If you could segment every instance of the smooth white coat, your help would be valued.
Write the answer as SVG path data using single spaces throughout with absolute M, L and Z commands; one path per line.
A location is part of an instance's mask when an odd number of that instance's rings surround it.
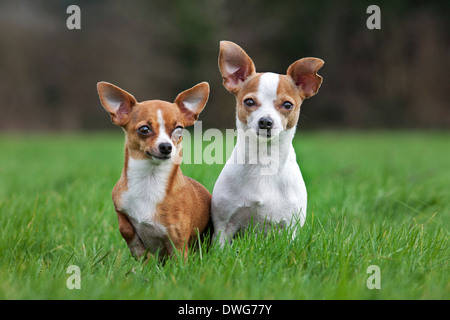
M 128 160 L 127 177 L 127 182 L 128 190 L 123 194 L 121 199 L 122 209 L 128 216 L 139 237 L 142 241 L 144 245 L 150 252 L 155 253 L 159 248 L 164 248 L 164 244 L 163 240 L 166 239 L 168 234 L 166 228 L 155 219 L 157 205 L 164 200 L 166 193 L 166 189 L 172 167 L 172 163 L 170 160 L 162 161 L 148 159 L 140 160 L 134 159 L 130 157 Z
M 271 73 L 265 73 L 260 78 L 257 95 L 261 106 L 249 115 L 246 125 L 237 118 L 238 137 L 235 147 L 217 180 L 212 195 L 212 218 L 215 230 L 214 239 L 218 238 L 220 244 L 222 245 L 231 240 L 237 231 L 247 228 L 251 222 L 260 227 L 275 224 L 285 227 L 294 226 L 293 237 L 297 226 L 303 226 L 306 217 L 307 201 L 307 193 L 304 181 L 296 159 L 296 155 L 292 143 L 296 128 L 287 129 L 283 128 L 280 115 L 272 103 L 276 99 L 279 80 L 279 75 Z M 265 138 L 256 136 L 258 119 L 263 116 L 270 116 L 274 121 L 273 137 L 268 144 L 270 152 L 266 151 L 259 155 L 259 161 L 249 161 L 254 158 L 253 151 L 255 149 L 254 144 L 260 143 Z M 247 161 L 239 161 L 243 159 Z

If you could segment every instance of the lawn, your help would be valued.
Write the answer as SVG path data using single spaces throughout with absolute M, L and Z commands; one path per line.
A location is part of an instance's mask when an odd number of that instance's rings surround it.
M 0 135 L 0 299 L 450 299 L 449 247 L 448 243 L 450 216 L 450 134 L 445 132 L 332 132 L 318 133 L 300 132 L 294 141 L 299 163 L 308 189 L 307 223 L 293 242 L 283 233 L 273 233 L 265 237 L 256 237 L 254 232 L 247 233 L 222 251 L 216 247 L 208 250 L 204 246 L 184 264 L 181 259 L 174 259 L 162 264 L 152 260 L 146 265 L 134 260 L 120 235 L 111 197 L 111 190 L 121 173 L 123 162 L 123 136 L 119 134 Z M 182 172 L 202 182 L 211 192 L 222 165 L 186 165 Z M 66 285 L 69 265 L 77 265 L 81 271 L 81 290 L 69 290 Z M 366 269 L 372 265 L 379 266 L 381 289 L 368 289 L 366 282 L 369 276 Z

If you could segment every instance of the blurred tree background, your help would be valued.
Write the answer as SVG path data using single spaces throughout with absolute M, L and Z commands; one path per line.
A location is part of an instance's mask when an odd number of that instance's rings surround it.
M 450 129 L 449 82 L 449 1 L 420 1 L 404 0 L 382 1 L 339 1 L 323 0 L 295 1 L 251 0 L 241 1 L 207 0 L 194 1 L 180 0 L 125 1 L 121 0 L 74 1 L 52 0 L 1 0 L 0 5 L 0 131 L 41 130 L 97 130 L 113 128 L 97 97 L 96 84 L 99 80 L 111 82 L 134 94 L 139 101 L 154 99 L 173 100 L 178 93 L 202 81 L 208 81 L 211 86 L 210 101 L 201 116 L 204 128 L 234 128 L 235 99 L 222 86 L 217 64 L 219 40 L 235 41 L 251 56 L 258 70 L 284 73 L 289 65 L 299 58 L 310 56 L 322 58 L 326 63 L 319 73 L 325 78 L 319 94 L 303 105 L 299 127 L 310 129 L 434 128 Z M 366 27 L 367 7 L 376 3 L 381 9 L 381 30 L 370 30 Z M 81 30 L 67 30 L 67 7 L 73 3 L 81 8 Z

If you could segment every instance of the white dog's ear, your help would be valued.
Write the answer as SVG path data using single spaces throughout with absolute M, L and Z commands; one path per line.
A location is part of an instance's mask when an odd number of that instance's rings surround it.
M 219 68 L 222 75 L 224 87 L 230 92 L 234 93 L 238 90 L 240 86 L 247 78 L 255 73 L 255 67 L 253 62 L 243 49 L 233 42 L 227 41 L 220 41 L 219 64 Z
M 194 124 L 198 118 L 200 113 L 205 107 L 209 97 L 209 85 L 207 82 L 203 82 L 179 94 L 175 100 L 175 102 L 183 115 L 185 123 L 184 124 L 186 127 Z
M 134 96 L 114 85 L 106 82 L 99 82 L 97 85 L 98 94 L 101 102 L 106 111 L 110 113 L 112 122 L 119 126 L 123 126 L 127 123 L 129 119 L 128 115 L 130 114 L 132 108 L 137 102 Z
M 316 58 L 304 58 L 295 62 L 289 67 L 286 74 L 292 78 L 299 89 L 303 98 L 306 99 L 311 97 L 315 95 L 318 91 L 321 85 L 322 81 L 322 77 L 317 74 L 318 70 L 324 65 L 324 61 L 320 59 Z

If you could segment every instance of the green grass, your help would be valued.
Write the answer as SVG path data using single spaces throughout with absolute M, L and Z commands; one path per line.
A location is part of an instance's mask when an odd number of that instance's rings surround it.
M 254 232 L 247 233 L 222 251 L 217 248 L 203 249 L 190 256 L 187 264 L 175 259 L 163 265 L 153 260 L 145 265 L 133 259 L 119 233 L 110 193 L 122 170 L 123 158 L 123 137 L 118 134 L 15 136 L 2 134 L 0 141 L 0 299 L 450 299 L 448 227 L 450 220 L 450 135 L 445 133 L 407 132 L 331 133 L 298 133 L 295 142 L 298 159 L 308 190 L 308 206 L 307 221 L 296 240 L 290 241 L 285 233 L 273 233 L 266 237 L 256 236 Z M 211 191 L 223 165 L 183 165 L 184 173 L 198 180 Z M 81 268 L 81 290 L 70 290 L 66 287 L 67 269 L 72 264 Z M 368 290 L 366 268 L 375 264 L 381 269 L 381 290 Z

